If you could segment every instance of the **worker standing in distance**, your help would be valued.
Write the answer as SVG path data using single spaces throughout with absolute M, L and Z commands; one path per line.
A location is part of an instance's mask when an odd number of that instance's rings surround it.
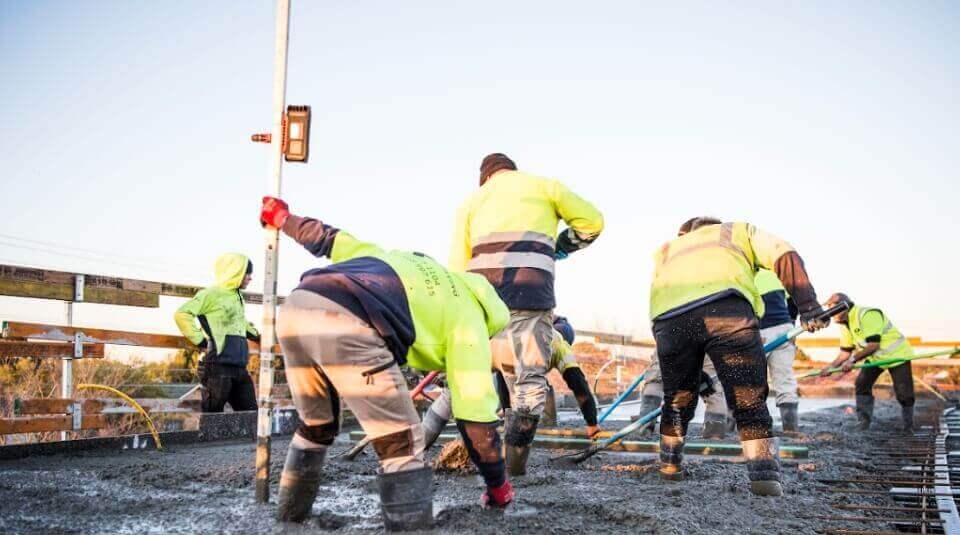
M 175 323 L 183 335 L 200 349 L 201 355 L 198 365 L 198 374 L 201 386 L 201 408 L 203 412 L 222 412 L 228 402 L 234 411 L 252 411 L 258 408 L 253 382 L 247 370 L 249 358 L 248 339 L 259 344 L 260 335 L 255 326 L 245 318 L 244 298 L 241 292 L 250 282 L 254 266 L 247 256 L 236 253 L 228 253 L 220 256 L 215 263 L 215 284 L 198 292 L 194 297 L 179 307 L 174 316 Z
M 261 209 L 261 223 L 282 230 L 316 257 L 329 257 L 334 264 L 305 272 L 280 309 L 277 328 L 292 396 L 302 423 L 292 439 L 280 481 L 277 516 L 284 521 L 303 521 L 309 514 L 317 492 L 326 451 L 340 430 L 341 399 L 350 409 L 371 441 L 381 463 L 377 479 L 385 527 L 389 530 L 427 529 L 432 525 L 432 469 L 423 461 L 423 430 L 399 366 L 404 363 L 418 370 L 444 371 L 452 394 L 452 412 L 470 457 L 487 485 L 480 499 L 485 507 L 504 507 L 512 501 L 514 492 L 506 477 L 497 426 L 497 399 L 491 376 L 490 338 L 507 324 L 510 313 L 486 279 L 474 274 L 450 272 L 423 254 L 385 250 L 317 220 L 290 214 L 286 202 L 266 196 Z
M 839 355 L 830 365 L 821 371 L 821 376 L 827 376 L 831 367 L 842 367 L 844 372 L 849 372 L 858 361 L 870 362 L 878 360 L 913 356 L 914 352 L 906 337 L 895 327 L 883 311 L 877 308 L 863 307 L 855 304 L 846 294 L 838 293 L 830 297 L 828 306 L 847 301 L 851 308 L 837 316 L 836 320 L 841 330 L 841 346 Z M 872 388 L 883 371 L 887 371 L 892 379 L 896 398 L 901 406 L 903 431 L 912 432 L 915 397 L 911 363 L 908 361 L 861 369 L 855 381 L 856 407 L 859 429 L 866 430 L 871 424 L 874 402 Z
M 701 395 L 704 401 L 706 409 L 701 437 L 705 439 L 724 439 L 728 428 L 728 410 L 723 391 L 719 388 L 712 388 L 709 395 Z M 663 399 L 663 381 L 658 354 L 655 350 L 651 356 L 650 364 L 644 371 L 644 378 L 641 390 L 641 406 L 637 415 L 630 419 L 635 420 L 646 415 L 660 407 Z M 704 360 L 702 372 L 709 377 L 713 386 L 718 384 L 717 374 L 710 358 Z M 655 428 L 657 420 L 653 420 L 649 425 L 644 427 L 643 436 L 648 436 L 649 430 Z
M 791 340 L 767 354 L 767 364 L 770 384 L 775 396 L 775 400 L 781 416 L 782 428 L 783 432 L 798 432 L 798 385 L 793 370 L 793 364 L 797 351 L 797 345 Z M 764 312 L 760 320 L 760 330 L 761 340 L 765 344 L 788 332 L 793 328 L 796 315 L 795 306 L 791 306 L 791 299 L 777 275 L 768 269 L 760 269 L 755 276 L 756 287 L 764 303 Z
M 548 386 L 546 375 L 550 359 L 553 325 L 555 259 L 562 258 L 591 244 L 603 230 L 603 218 L 599 211 L 558 181 L 518 171 L 514 162 L 504 154 L 494 153 L 485 157 L 480 164 L 480 188 L 463 203 L 458 212 L 450 259 L 450 269 L 457 271 L 465 270 L 485 276 L 509 308 L 511 316 L 509 326 L 495 337 L 492 344 L 495 366 L 499 369 L 514 367 L 514 405 L 505 415 L 506 463 L 510 475 L 525 475 L 527 458 L 546 399 Z M 570 226 L 558 234 L 557 227 L 561 219 Z
M 575 357 L 572 346 L 575 336 L 574 330 L 565 317 L 556 317 L 554 323 L 554 336 L 551 344 L 552 352 L 548 370 L 557 370 L 574 395 L 586 424 L 586 435 L 591 439 L 603 430 L 598 424 L 597 404 L 588 382 Z M 423 416 L 423 424 L 425 439 L 425 449 L 429 449 L 437 439 L 451 417 L 449 388 L 443 388 L 439 396 L 432 403 Z M 506 395 L 501 397 L 501 406 L 506 410 L 513 406 L 511 399 L 514 393 L 512 386 L 515 382 L 511 371 L 495 370 L 494 375 L 506 373 L 509 378 L 505 380 Z
M 687 426 L 695 411 L 704 355 L 708 354 L 714 365 L 736 419 L 753 494 L 770 496 L 782 496 L 778 445 L 772 430 L 772 421 L 766 406 L 768 392 L 766 363 L 757 318 L 763 316 L 764 304 L 753 279 L 758 268 L 767 268 L 775 272 L 797 304 L 804 328 L 813 332 L 829 324 L 818 317 L 822 312 L 800 256 L 788 243 L 747 223 L 727 222 L 707 217 L 696 217 L 682 224 L 676 239 L 666 243 L 657 251 L 650 300 L 650 314 L 663 376 L 664 400 L 660 429 L 660 473 L 663 480 L 682 480 L 683 447 Z

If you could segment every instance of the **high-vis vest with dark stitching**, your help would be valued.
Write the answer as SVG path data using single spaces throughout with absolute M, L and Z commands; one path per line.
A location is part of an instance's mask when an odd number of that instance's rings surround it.
M 913 349 L 906 338 L 892 323 L 880 309 L 863 307 L 856 305 L 848 312 L 848 325 L 841 324 L 842 344 L 847 345 L 851 344 L 861 349 L 867 345 L 866 339 L 871 333 L 866 333 L 863 329 L 862 323 L 865 315 L 869 312 L 876 312 L 881 315 L 883 324 L 880 343 L 880 349 L 865 360 L 869 362 L 900 357 L 909 357 L 913 355 Z M 897 366 L 903 363 L 880 366 L 885 369 Z

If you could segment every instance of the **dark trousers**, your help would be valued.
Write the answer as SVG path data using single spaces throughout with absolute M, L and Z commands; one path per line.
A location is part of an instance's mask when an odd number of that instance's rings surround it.
M 911 362 L 906 362 L 898 366 L 884 370 L 879 367 L 862 368 L 855 381 L 856 395 L 861 396 L 873 397 L 872 388 L 879 377 L 886 370 L 892 377 L 895 396 L 902 407 L 912 407 L 915 403 L 915 398 Z
M 202 364 L 205 368 L 205 374 L 201 382 L 202 391 L 201 411 L 206 412 L 223 412 L 225 404 L 229 403 L 233 411 L 248 411 L 257 410 L 257 402 L 253 382 L 245 367 L 215 364 Z
M 733 411 L 742 440 L 772 438 L 772 420 L 766 406 L 768 393 L 766 360 L 759 331 L 759 324 L 751 305 L 741 297 L 731 296 L 703 305 L 671 318 L 655 321 L 653 327 L 662 374 L 664 399 L 660 430 L 662 435 L 680 437 L 685 435 L 698 403 L 698 390 L 704 355 L 709 355 L 724 389 L 726 402 Z

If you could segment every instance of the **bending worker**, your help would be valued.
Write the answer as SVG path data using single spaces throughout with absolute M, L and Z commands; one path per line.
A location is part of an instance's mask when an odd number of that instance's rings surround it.
M 706 409 L 701 437 L 707 439 L 721 439 L 725 438 L 728 425 L 727 416 L 728 410 L 723 391 L 718 388 L 712 388 L 709 395 L 702 395 Z M 655 350 L 651 356 L 650 364 L 644 371 L 644 378 L 641 390 L 641 405 L 639 413 L 633 419 L 638 419 L 661 407 L 663 395 L 663 382 L 658 354 Z M 704 359 L 702 372 L 709 377 L 712 384 L 717 385 L 717 374 L 710 359 Z M 657 424 L 655 420 L 644 429 L 651 429 Z M 647 436 L 648 431 L 644 431 L 643 436 Z
M 780 413 L 783 432 L 798 432 L 798 384 L 793 372 L 793 364 L 797 351 L 796 343 L 791 340 L 770 352 L 766 357 L 770 384 L 775 395 L 775 401 Z M 760 334 L 764 345 L 793 329 L 796 315 L 794 308 L 790 306 L 786 290 L 775 273 L 767 269 L 760 269 L 755 276 L 756 287 L 764 303 L 764 312 L 760 320 Z
M 329 257 L 334 264 L 305 272 L 280 309 L 277 327 L 293 399 L 302 422 L 292 439 L 280 481 L 278 515 L 281 520 L 302 521 L 308 516 L 315 498 L 326 451 L 339 432 L 341 400 L 346 403 L 371 441 L 380 461 L 378 480 L 382 512 L 387 530 L 423 529 L 432 524 L 432 469 L 423 461 L 423 430 L 399 366 L 404 363 L 418 370 L 444 371 L 452 394 L 452 411 L 470 457 L 487 485 L 481 499 L 485 506 L 505 506 L 513 499 L 513 490 L 506 478 L 497 426 L 497 398 L 491 377 L 490 338 L 508 323 L 509 311 L 483 276 L 450 272 L 423 254 L 384 250 L 312 218 L 291 215 L 284 201 L 265 196 L 260 222 L 281 229 L 316 257 Z
M 837 293 L 830 297 L 829 306 L 845 301 L 852 306 L 849 310 L 838 315 L 836 320 L 841 330 L 841 346 L 839 355 L 829 366 L 821 371 L 821 376 L 830 375 L 829 368 L 842 366 L 844 372 L 849 372 L 858 361 L 870 362 L 885 359 L 914 356 L 913 350 L 906 338 L 891 322 L 881 309 L 857 306 L 844 293 Z M 874 403 L 872 388 L 883 371 L 887 371 L 892 379 L 896 398 L 901 406 L 903 430 L 913 431 L 913 411 L 915 397 L 911 363 L 909 361 L 861 369 L 855 381 L 856 407 L 859 428 L 864 431 L 870 427 Z
M 602 430 L 598 424 L 597 405 L 586 378 L 576 359 L 571 345 L 574 339 L 574 330 L 564 317 L 557 317 L 554 323 L 555 328 L 551 345 L 552 351 L 548 371 L 555 369 L 560 372 L 564 381 L 573 393 L 585 422 L 587 437 L 592 438 Z M 439 436 L 451 416 L 450 405 L 451 396 L 448 388 L 444 388 L 425 413 L 423 417 L 423 424 L 425 439 L 425 449 L 429 449 Z M 515 383 L 511 371 L 497 370 L 495 374 L 502 373 L 507 374 L 506 386 L 508 390 L 508 398 L 500 402 L 505 408 L 513 406 L 510 397 L 516 395 L 511 385 Z
M 757 318 L 763 316 L 764 303 L 755 285 L 754 274 L 758 268 L 768 268 L 775 272 L 799 307 L 803 327 L 812 332 L 829 324 L 817 318 L 822 312 L 801 258 L 788 243 L 747 223 L 722 223 L 715 218 L 699 217 L 687 221 L 681 226 L 678 238 L 664 244 L 655 255 L 655 270 L 651 290 L 650 314 L 663 376 L 664 402 L 660 428 L 660 474 L 664 480 L 681 480 L 684 436 L 697 404 L 697 396 L 704 355 L 708 354 L 714 365 L 737 423 L 753 494 L 782 496 L 778 445 L 772 431 L 772 421 L 766 406 L 768 391 L 765 357 Z
M 480 188 L 464 202 L 458 213 L 450 261 L 451 270 L 479 273 L 488 279 L 510 310 L 510 323 L 492 342 L 494 363 L 498 369 L 514 367 L 514 406 L 506 412 L 505 433 L 507 467 L 511 475 L 524 475 L 530 446 L 545 405 L 548 385 L 546 375 L 550 358 L 553 325 L 555 258 L 562 258 L 589 245 L 600 235 L 604 219 L 595 208 L 559 182 L 518 171 L 513 161 L 503 154 L 495 153 L 483 158 L 480 168 Z M 570 226 L 557 235 L 557 226 L 560 218 Z
M 253 382 L 247 370 L 249 358 L 248 339 L 259 344 L 260 336 L 256 327 L 245 319 L 244 300 L 241 291 L 246 288 L 252 277 L 253 263 L 243 254 L 229 253 L 220 256 L 215 263 L 216 284 L 202 290 L 178 309 L 174 316 L 177 327 L 186 338 L 200 349 L 201 355 L 198 365 L 198 374 L 201 386 L 201 407 L 203 412 L 222 412 L 228 402 L 234 411 L 252 411 L 258 409 Z

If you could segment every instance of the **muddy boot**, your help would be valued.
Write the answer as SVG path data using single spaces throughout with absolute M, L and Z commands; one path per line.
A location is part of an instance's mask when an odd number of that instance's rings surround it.
M 526 474 L 526 465 L 539 420 L 539 416 L 524 410 L 517 410 L 511 409 L 506 411 L 505 426 L 505 454 L 507 470 L 510 476 L 521 476 Z
M 873 396 L 868 396 L 858 395 L 856 398 L 856 410 L 858 422 L 858 429 L 862 431 L 869 429 L 872 417 L 874 402 Z
M 433 511 L 432 502 L 433 498 L 432 477 L 433 471 L 429 466 L 415 469 L 396 472 L 378 474 L 377 478 L 384 524 L 387 531 L 405 531 L 425 529 L 431 529 L 433 522 Z
M 914 411 L 913 406 L 901 406 L 901 410 L 903 427 L 902 429 L 905 433 L 912 434 L 914 430 Z
M 423 416 L 422 423 L 422 427 L 424 434 L 424 451 L 428 450 L 435 442 L 442 432 L 448 422 L 432 410 L 428 409 Z
M 295 436 L 289 448 L 279 483 L 277 516 L 278 520 L 286 522 L 302 522 L 309 516 L 317 494 L 327 447 L 314 444 Z M 313 446 L 309 449 L 302 449 L 297 445 L 300 440 Z
M 659 396 L 645 395 L 642 398 L 641 406 L 637 415 L 631 417 L 631 421 L 635 421 L 655 410 L 659 408 L 662 402 L 662 398 Z M 638 432 L 638 436 L 645 438 L 649 438 L 653 436 L 655 432 L 657 422 L 656 418 Z
M 705 416 L 704 423 L 701 435 L 702 439 L 716 439 L 721 440 L 725 438 L 727 429 L 727 419 L 726 414 L 706 413 Z
M 677 437 L 662 435 L 660 437 L 660 465 L 659 470 L 661 480 L 668 481 L 682 481 L 684 476 L 682 465 L 684 442 L 684 437 Z
M 780 412 L 783 432 L 789 432 L 793 433 L 798 432 L 798 403 L 784 403 L 777 406 Z
M 752 493 L 757 495 L 778 497 L 784 495 L 780 479 L 779 445 L 776 438 L 768 438 L 743 441 L 742 445 L 743 455 L 746 461 L 750 483 L 750 489 Z

